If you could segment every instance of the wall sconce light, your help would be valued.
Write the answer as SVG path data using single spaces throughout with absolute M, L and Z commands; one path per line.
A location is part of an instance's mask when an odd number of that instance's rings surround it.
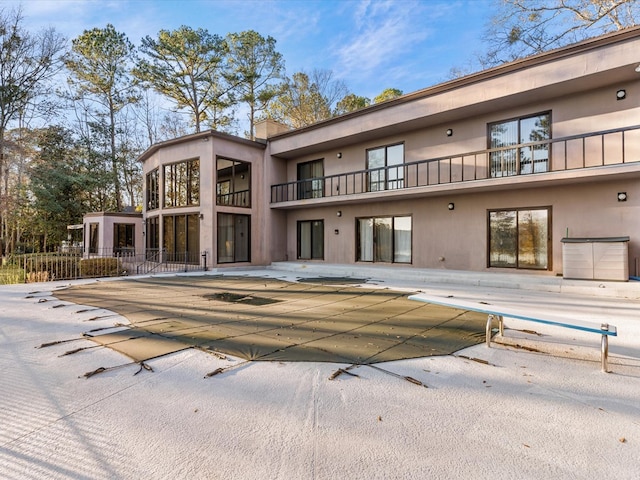
M 446 135 L 449 137 L 453 135 L 453 130 L 451 129 L 447 129 L 446 131 Z
M 618 100 L 622 100 L 626 98 L 626 90 L 622 89 L 621 89 L 616 92 L 616 99 Z
M 201 220 L 204 218 L 204 215 L 201 213 L 200 212 L 199 217 Z
M 627 201 L 627 193 L 625 192 L 619 192 L 617 195 L 617 199 L 619 202 L 623 202 Z
M 453 211 L 455 207 L 454 203 L 448 203 L 448 207 L 447 205 L 448 210 Z
M 342 212 L 341 211 L 337 211 L 337 217 L 341 217 L 342 216 Z
M 635 68 L 635 72 L 640 73 L 640 64 Z
M 334 232 L 335 235 L 338 235 L 339 234 L 339 230 L 337 229 L 335 229 Z
M 342 158 L 342 153 L 340 152 L 337 153 L 337 158 Z

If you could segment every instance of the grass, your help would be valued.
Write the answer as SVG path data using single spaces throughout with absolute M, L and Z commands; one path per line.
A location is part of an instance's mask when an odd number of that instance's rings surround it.
M 13 284 L 24 283 L 25 279 L 25 273 L 23 269 L 16 266 L 7 265 L 5 266 L 0 266 L 0 285 L 8 285 Z

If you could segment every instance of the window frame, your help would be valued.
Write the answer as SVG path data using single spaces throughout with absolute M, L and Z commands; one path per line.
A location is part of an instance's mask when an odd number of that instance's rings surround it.
M 312 220 L 297 220 L 297 247 L 296 258 L 299 260 L 324 260 L 325 229 L 324 228 L 324 219 L 316 219 Z M 301 230 L 303 224 L 310 224 L 311 234 L 309 238 L 310 240 L 309 250 L 312 254 L 308 257 L 303 257 L 301 253 L 302 251 L 302 239 Z M 314 223 L 320 222 L 322 228 L 321 243 L 321 248 L 322 254 L 318 257 L 314 256 L 314 252 L 316 245 L 314 243 Z
M 163 197 L 162 205 L 166 208 L 176 208 L 198 206 L 200 205 L 200 158 L 192 158 L 175 162 L 164 164 L 162 169 L 163 175 Z M 180 173 L 178 169 L 181 165 L 185 166 L 185 177 L 184 190 L 185 202 L 180 204 L 181 189 L 177 186 L 182 184 L 180 181 Z M 169 186 L 172 192 L 167 192 Z M 194 168 L 193 164 L 197 164 L 197 168 Z M 170 171 L 169 175 L 166 174 Z
M 200 263 L 200 221 L 199 214 L 194 212 L 185 212 L 187 213 L 162 215 L 159 226 L 162 232 L 162 251 L 164 256 L 164 260 L 168 262 L 196 264 Z M 167 232 L 166 224 L 169 219 L 171 223 L 171 239 L 167 238 Z M 179 244 L 184 244 L 185 249 L 179 252 L 177 248 Z M 182 222 L 181 219 L 184 219 L 183 230 L 179 228 Z M 196 231 L 192 232 L 190 227 L 196 225 Z M 179 237 L 184 234 L 184 239 Z M 195 246 L 195 252 L 191 247 Z M 195 241 L 192 237 L 195 236 Z
M 159 168 L 157 167 L 151 171 L 147 173 L 146 178 L 145 192 L 146 198 L 145 197 L 146 202 L 145 203 L 147 211 L 154 210 L 160 208 L 160 177 Z
M 216 156 L 216 205 L 223 206 L 230 206 L 244 208 L 251 208 L 252 200 L 251 196 L 252 172 L 252 166 L 251 162 L 229 158 L 230 157 Z M 242 175 L 247 175 L 248 188 L 244 190 L 236 190 L 238 181 L 237 176 L 242 180 L 246 179 Z M 218 167 L 221 161 L 231 162 L 231 165 L 222 169 Z M 223 175 L 224 180 L 220 180 L 220 172 L 230 169 L 230 176 Z M 227 185 L 228 189 L 227 193 L 222 192 L 221 185 Z M 236 171 L 241 168 L 241 172 Z M 246 166 L 246 174 L 244 169 Z
M 553 271 L 552 232 L 553 225 L 552 220 L 552 206 L 521 207 L 487 209 L 486 222 L 487 229 L 486 238 L 486 264 L 487 268 L 503 268 L 519 270 Z M 519 213 L 529 211 L 547 211 L 546 234 L 547 234 L 546 245 L 546 267 L 524 266 L 520 266 L 520 254 L 521 246 L 520 242 Z M 513 266 L 505 265 L 493 265 L 491 258 L 492 241 L 491 232 L 491 214 L 497 212 L 515 212 L 516 216 L 516 221 L 515 230 L 516 234 L 515 245 L 515 261 Z
M 403 264 L 408 265 L 413 264 L 413 237 L 414 223 L 412 214 L 400 214 L 398 215 L 387 215 L 360 217 L 356 217 L 355 222 L 355 229 L 356 233 L 355 238 L 356 244 L 355 248 L 356 258 L 356 262 L 377 263 Z M 376 233 L 375 228 L 376 220 L 386 220 L 391 219 L 391 227 L 390 234 L 391 242 L 390 251 L 391 261 L 381 260 L 376 260 L 376 251 L 384 247 L 384 245 L 378 245 L 376 241 Z M 396 227 L 396 220 L 401 219 L 410 218 L 411 226 L 409 241 L 409 248 L 408 261 L 401 261 L 396 259 L 399 255 L 397 242 Z M 372 247 L 371 260 L 363 260 L 361 241 L 362 234 L 360 226 L 362 220 L 366 221 L 369 220 L 373 222 L 372 227 Z
M 324 183 L 323 179 L 325 175 L 324 162 L 324 158 L 302 162 L 296 164 L 297 191 L 296 198 L 299 200 L 303 199 L 322 198 L 324 197 Z M 311 176 L 303 176 L 301 170 L 306 167 L 310 167 L 312 173 L 316 165 L 320 166 L 321 173 L 318 177 L 311 173 Z
M 216 260 L 217 264 L 246 263 L 251 261 L 251 238 L 252 216 L 248 214 L 241 214 L 226 212 L 217 212 L 216 219 Z M 220 226 L 222 223 L 220 220 L 222 216 L 227 216 L 233 218 L 233 229 L 232 233 L 234 242 L 233 247 L 233 256 L 232 260 L 226 261 L 221 261 L 220 250 Z M 246 219 L 247 231 L 247 238 L 244 240 L 247 254 L 245 259 L 238 259 L 236 244 L 237 235 L 236 228 L 236 218 L 239 217 Z
M 394 143 L 366 149 L 365 158 L 365 165 L 367 172 L 367 179 L 366 184 L 367 192 L 371 192 L 391 190 L 395 190 L 404 188 L 405 172 L 405 142 Z M 389 148 L 402 146 L 402 161 L 397 164 L 393 164 L 389 165 Z M 371 153 L 379 150 L 384 150 L 384 166 L 370 167 L 371 160 L 370 155 Z M 389 180 L 389 172 L 395 168 L 396 178 Z M 385 177 L 382 180 L 378 179 L 374 180 L 373 178 L 381 174 Z M 397 185 L 390 186 L 394 181 Z M 376 185 L 376 188 L 372 188 L 372 185 Z M 382 182 L 382 188 L 379 187 Z
M 521 142 L 522 134 L 522 122 L 526 120 L 547 115 L 548 117 L 548 138 L 540 141 L 552 142 L 553 134 L 552 130 L 553 124 L 552 110 L 546 110 L 535 113 L 517 116 L 505 119 L 487 123 L 487 150 L 500 149 L 499 151 L 489 153 L 488 160 L 489 174 L 490 178 L 499 178 L 537 173 L 544 173 L 549 172 L 552 164 L 552 149 L 549 142 L 546 146 L 546 169 L 536 172 L 534 155 L 536 146 L 527 147 L 532 150 L 531 161 L 531 172 L 523 172 L 522 152 L 523 148 L 519 145 L 536 142 L 537 141 Z M 510 123 L 511 122 L 517 122 L 517 136 L 518 142 L 512 146 L 508 145 L 501 147 L 492 145 L 493 141 L 492 134 L 492 128 L 497 125 Z M 513 172 L 507 168 L 501 168 L 500 175 L 495 174 L 496 170 L 493 165 L 495 155 L 515 150 L 515 164 Z
M 113 253 L 135 253 L 135 235 L 136 225 L 132 223 L 113 223 Z M 122 241 L 124 241 L 124 245 L 120 245 Z

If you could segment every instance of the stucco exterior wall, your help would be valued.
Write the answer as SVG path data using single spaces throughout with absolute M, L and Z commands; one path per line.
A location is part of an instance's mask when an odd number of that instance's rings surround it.
M 629 271 L 637 276 L 636 266 L 640 253 L 640 197 L 637 193 L 624 202 L 617 202 L 617 192 L 638 192 L 637 179 L 598 183 L 588 183 L 570 186 L 531 188 L 514 191 L 504 191 L 422 198 L 399 201 L 322 207 L 287 212 L 287 260 L 295 260 L 297 255 L 296 223 L 301 220 L 324 220 L 325 239 L 325 259 L 320 262 L 343 264 L 356 264 L 356 217 L 413 215 L 413 257 L 411 265 L 417 268 L 438 268 L 458 270 L 499 271 L 504 269 L 487 268 L 487 211 L 493 209 L 506 209 L 526 207 L 551 207 L 551 229 L 552 267 L 548 274 L 562 275 L 562 250 L 561 239 L 568 235 L 572 237 L 606 237 L 629 236 Z M 454 203 L 454 210 L 448 210 L 448 202 Z
M 200 217 L 200 249 L 208 255 L 208 265 L 216 265 L 218 212 L 251 215 L 251 265 L 265 265 L 277 261 L 297 259 L 297 222 L 303 220 L 324 220 L 324 259 L 315 262 L 356 264 L 356 218 L 412 215 L 412 263 L 413 267 L 487 271 L 488 210 L 548 207 L 551 215 L 549 270 L 531 272 L 536 274 L 557 275 L 562 274 L 562 237 L 629 236 L 629 273 L 639 275 L 640 242 L 640 128 L 605 136 L 595 133 L 640 125 L 640 74 L 638 68 L 640 45 L 640 27 L 455 80 L 378 105 L 294 131 L 277 134 L 260 143 L 210 131 L 155 145 L 141 157 L 145 174 L 162 165 L 192 158 L 200 158 L 200 206 L 165 208 L 145 212 L 145 217 L 196 212 Z M 291 197 L 273 202 L 271 186 L 296 181 L 299 163 L 323 159 L 324 176 L 349 174 L 366 169 L 367 149 L 403 143 L 405 164 L 450 156 L 451 166 L 465 165 L 445 183 L 416 185 L 409 180 L 401 189 L 345 195 L 336 185 L 325 183 L 323 198 L 300 199 Z M 550 148 L 549 172 L 488 178 L 488 124 L 550 112 L 553 144 Z M 216 205 L 216 159 L 220 157 L 251 163 L 251 208 Z M 411 180 L 419 174 L 407 168 L 404 179 Z M 618 202 L 617 192 L 627 192 L 628 200 Z M 625 90 L 625 99 L 617 100 L 616 91 Z M 557 140 L 578 135 L 577 141 Z

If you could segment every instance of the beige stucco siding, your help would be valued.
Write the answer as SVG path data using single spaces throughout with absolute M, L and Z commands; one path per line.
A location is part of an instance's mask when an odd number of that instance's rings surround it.
M 413 215 L 413 266 L 420 268 L 439 268 L 482 271 L 487 269 L 487 211 L 493 209 L 506 209 L 527 207 L 551 207 L 551 223 L 552 273 L 562 274 L 561 240 L 568 232 L 570 237 L 604 237 L 629 236 L 629 272 L 635 272 L 635 259 L 640 257 L 640 198 L 630 199 L 626 202 L 617 202 L 618 191 L 636 191 L 638 179 L 546 188 L 530 188 L 513 191 L 486 192 L 459 196 L 454 195 L 431 198 L 314 208 L 287 212 L 287 260 L 295 260 L 297 253 L 296 223 L 300 220 L 325 220 L 325 263 L 356 264 L 356 218 L 361 217 Z M 451 212 L 447 207 L 450 201 L 456 206 Z M 336 216 L 339 209 L 342 217 Z

